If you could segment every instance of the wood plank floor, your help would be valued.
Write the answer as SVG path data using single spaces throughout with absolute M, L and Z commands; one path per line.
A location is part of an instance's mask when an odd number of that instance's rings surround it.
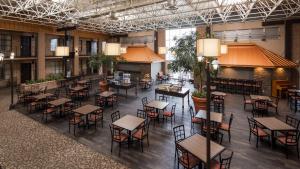
M 125 144 L 121 151 L 121 156 L 118 156 L 118 145 L 115 144 L 112 155 L 110 152 L 111 138 L 109 127 L 111 120 L 110 116 L 113 111 L 120 110 L 122 116 L 129 114 L 136 115 L 136 110 L 142 107 L 141 98 L 147 96 L 150 100 L 154 99 L 154 89 L 150 90 L 139 90 L 138 97 L 134 97 L 134 90 L 128 92 L 128 98 L 122 97 L 117 107 L 113 110 L 110 108 L 105 108 L 104 125 L 102 129 L 100 124 L 96 132 L 93 128 L 86 130 L 80 130 L 77 138 L 68 133 L 68 123 L 66 119 L 58 119 L 54 118 L 45 125 L 54 129 L 59 132 L 64 134 L 90 147 L 96 151 L 110 156 L 114 159 L 132 168 L 155 169 L 166 169 L 177 168 L 174 156 L 174 141 L 172 128 L 177 125 L 184 124 L 186 128 L 186 133 L 190 135 L 190 115 L 188 111 L 187 98 L 185 101 L 185 111 L 182 115 L 181 106 L 181 99 L 173 97 L 169 97 L 170 104 L 167 109 L 170 109 L 172 104 L 176 103 L 176 122 L 172 127 L 170 122 L 160 122 L 154 126 L 150 124 L 150 144 L 149 148 L 145 145 L 143 154 L 138 145 L 134 145 L 128 149 Z M 284 149 L 278 145 L 273 151 L 267 142 L 261 142 L 256 150 L 254 136 L 250 142 L 248 141 L 249 131 L 248 127 L 247 116 L 251 116 L 250 108 L 244 112 L 243 107 L 243 97 L 240 95 L 235 95 L 227 94 L 225 101 L 225 121 L 228 121 L 230 113 L 234 113 L 234 118 L 232 126 L 232 134 L 231 143 L 228 142 L 227 134 L 224 135 L 223 141 L 223 145 L 230 150 L 234 151 L 234 155 L 231 168 L 236 169 L 244 168 L 263 169 L 293 169 L 300 168 L 300 159 L 298 161 L 295 148 L 289 151 L 290 154 L 289 159 L 285 159 Z M 280 100 L 279 115 L 275 116 L 283 120 L 286 114 L 290 114 L 300 119 L 300 113 L 295 114 L 290 111 L 285 100 Z M 38 121 L 41 121 L 41 113 L 37 112 L 29 115 L 24 108 L 19 105 L 17 110 L 29 116 Z M 89 103 L 94 104 L 94 97 L 92 97 L 83 103 L 83 105 Z M 191 87 L 188 83 L 186 87 Z

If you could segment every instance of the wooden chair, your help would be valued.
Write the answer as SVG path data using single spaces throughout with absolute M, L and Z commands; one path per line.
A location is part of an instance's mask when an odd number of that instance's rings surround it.
M 144 124 L 145 125 L 140 126 L 137 131 L 134 132 L 132 136 L 133 138 L 134 139 L 140 142 L 140 144 L 142 152 L 143 152 L 143 140 L 146 139 L 147 139 L 147 144 L 149 148 L 149 125 L 150 121 L 147 119 Z
M 247 105 L 251 105 L 252 107 L 253 110 L 253 105 L 252 101 L 249 97 L 248 95 L 248 97 L 244 95 L 243 94 L 244 106 L 244 110 L 245 110 Z
M 253 117 L 262 117 L 266 115 L 267 115 L 268 111 L 268 102 L 265 100 L 255 100 L 253 104 L 253 108 L 252 113 Z
M 211 165 L 211 169 L 230 169 L 230 167 L 232 159 L 234 153 L 231 151 L 229 156 L 224 158 L 222 158 L 222 154 L 224 153 L 220 154 L 219 159 L 219 161 L 213 160 L 212 159 Z
M 212 97 L 212 99 L 214 110 L 215 112 L 224 113 L 224 107 L 225 105 L 224 100 L 224 96 L 218 96 L 216 95 Z
M 57 112 L 57 107 L 51 107 L 50 105 L 46 104 L 45 107 L 44 111 L 42 113 L 42 120 L 45 120 L 46 124 L 48 120 L 48 115 L 53 114 Z
M 233 114 L 230 115 L 229 123 L 228 124 L 226 123 L 221 123 L 221 124 L 219 129 L 227 132 L 228 134 L 229 142 L 231 142 L 231 126 L 233 119 Z
M 220 123 L 215 122 L 211 121 L 210 122 L 209 124 L 208 124 L 207 120 L 203 120 L 201 127 L 201 133 L 203 136 L 207 136 L 206 135 L 208 131 L 207 127 L 209 126 L 207 125 L 210 125 L 210 131 L 211 139 L 219 143 L 220 144 L 222 144 L 223 139 L 223 135 L 220 131 L 219 133 Z
M 138 109 L 137 110 L 137 117 L 145 119 L 147 119 L 147 114 L 144 110 Z
M 100 121 L 101 121 L 102 127 L 103 129 L 103 125 L 104 121 L 102 120 L 104 120 L 103 116 L 103 112 L 104 112 L 103 108 L 101 108 L 99 109 L 94 112 L 90 114 L 89 113 L 88 119 L 89 123 L 87 124 L 92 124 L 90 123 L 91 121 L 93 125 L 94 123 L 95 129 L 97 129 L 97 122 Z
M 268 138 L 268 142 L 270 142 L 270 135 L 267 133 L 261 128 L 257 125 L 256 121 L 252 118 L 249 118 L 248 116 L 249 132 L 249 143 L 251 139 L 251 136 L 252 134 L 256 136 L 256 148 L 258 148 L 258 143 L 259 139 L 265 138 L 266 137 Z
M 112 123 L 118 120 L 119 118 L 120 120 L 120 112 L 119 111 L 115 111 L 115 112 L 111 114 L 111 119 Z M 118 130 L 123 130 L 123 129 L 117 126 L 112 126 L 115 128 L 120 129 Z
M 105 107 L 106 103 L 106 101 L 104 97 L 97 95 L 95 97 L 95 105 L 99 106 L 100 107 Z
M 193 133 L 194 129 L 194 124 L 202 124 L 202 119 L 198 118 L 195 117 L 196 113 L 195 113 L 193 108 L 191 105 L 189 109 L 191 120 L 191 133 Z
M 113 143 L 115 142 L 119 144 L 119 155 L 120 157 L 121 147 L 122 143 L 126 143 L 128 141 L 129 135 L 121 132 L 123 131 L 119 128 L 121 127 L 117 127 L 109 125 L 111 133 L 111 154 L 113 150 Z
M 83 120 L 81 115 L 74 113 L 70 116 L 69 117 L 69 132 L 70 134 L 71 126 L 73 126 L 73 131 L 75 137 L 76 135 L 76 125 L 79 129 L 80 125 L 84 125 L 84 120 Z
M 201 161 L 190 153 L 183 148 L 178 144 L 176 144 L 177 163 L 177 165 L 178 169 L 179 169 L 179 164 L 180 164 L 186 169 L 191 169 L 197 166 L 200 168 L 202 168 L 201 163 Z
M 185 139 L 186 138 L 185 129 L 184 125 L 180 125 L 173 128 L 174 139 L 175 145 L 179 142 Z M 175 147 L 175 158 L 177 154 L 176 151 L 176 145 Z
M 145 106 L 144 109 L 144 110 L 147 114 L 147 116 L 152 122 L 153 120 L 153 125 L 155 125 L 155 120 L 159 120 L 159 113 L 154 110 L 156 109 L 149 107 Z
M 297 129 L 295 130 L 299 130 L 300 124 L 300 120 L 297 119 L 288 115 L 286 117 L 286 123 L 291 126 L 295 128 Z
M 273 102 L 268 102 L 268 106 L 274 109 L 275 109 L 276 114 L 278 114 L 278 107 L 279 101 L 279 97 L 271 97 L 272 101 Z
M 286 159 L 287 157 L 288 159 L 288 148 L 291 147 L 296 147 L 297 152 L 297 156 L 299 160 L 299 140 L 300 134 L 299 130 L 295 130 L 297 131 L 291 131 L 285 132 L 283 136 L 277 136 L 276 138 L 277 142 L 278 142 L 284 146 L 285 148 Z
M 171 118 L 171 123 L 172 125 L 173 118 L 174 116 L 174 124 L 175 122 L 175 116 L 176 104 L 174 104 L 171 109 L 171 111 L 167 111 L 163 113 L 163 117 L 165 121 L 165 117 L 167 120 L 167 118 Z

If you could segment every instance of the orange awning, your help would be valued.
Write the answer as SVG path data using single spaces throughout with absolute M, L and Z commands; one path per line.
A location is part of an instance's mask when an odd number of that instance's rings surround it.
M 232 45 L 228 45 L 228 53 L 224 55 L 223 53 L 218 59 L 221 66 L 245 67 L 264 67 L 268 68 L 285 67 L 295 67 L 299 66 L 297 64 L 278 55 L 268 50 L 258 46 L 254 44 L 230 44 Z
M 128 48 L 127 46 L 127 51 L 126 53 L 121 55 L 121 56 L 125 61 L 130 62 L 148 63 L 159 62 L 164 62 L 164 59 L 157 54 L 152 50 L 146 46 L 129 46 Z

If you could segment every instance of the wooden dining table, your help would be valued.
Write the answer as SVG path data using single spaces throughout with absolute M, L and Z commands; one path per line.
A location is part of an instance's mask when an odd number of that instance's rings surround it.
M 109 91 L 106 91 L 96 94 L 95 101 L 96 104 L 97 95 L 98 96 L 105 98 L 105 103 L 107 106 L 108 98 L 109 98 L 116 94 L 115 92 Z
M 65 104 L 71 101 L 71 99 L 67 98 L 60 98 L 49 102 L 49 104 L 50 104 L 56 107 L 59 107 L 60 116 L 62 116 L 62 109 L 63 109 Z
M 82 106 L 72 111 L 75 113 L 82 115 L 86 117 L 86 125 L 88 125 L 88 115 L 96 111 L 97 110 L 101 109 L 101 107 L 88 104 L 83 106 Z
M 156 112 L 159 113 L 159 110 L 164 110 L 169 104 L 168 102 L 162 101 L 154 100 L 146 104 L 146 107 L 148 107 L 156 109 Z
M 39 100 L 46 99 L 49 97 L 53 96 L 53 94 L 51 93 L 44 93 L 40 94 L 32 96 L 35 100 Z
M 214 112 L 210 112 L 210 120 L 218 123 L 221 123 L 223 118 L 223 114 L 221 113 Z M 206 110 L 199 110 L 197 114 L 195 116 L 196 118 L 205 119 L 207 118 L 207 115 Z
M 250 95 L 250 99 L 253 100 L 264 100 L 270 102 L 273 100 L 268 96 L 260 95 Z
M 296 130 L 295 128 L 280 120 L 274 117 L 260 117 L 258 118 L 254 118 L 255 121 L 266 128 L 271 131 L 271 141 L 272 149 L 275 142 L 275 132 L 280 131 L 292 131 Z
M 178 143 L 178 144 L 182 147 L 187 151 L 196 157 L 204 163 L 206 163 L 207 159 L 207 146 L 206 137 L 202 136 L 199 134 L 195 134 L 185 139 Z M 214 158 L 225 150 L 225 147 L 212 141 L 210 141 L 210 148 L 211 150 L 210 159 L 214 159 Z
M 130 137 L 129 142 L 131 141 L 131 137 L 132 131 L 138 128 L 141 124 L 145 122 L 145 119 L 131 115 L 126 115 L 124 116 L 112 123 L 112 125 L 117 126 L 119 127 L 127 130 Z
M 214 91 L 210 93 L 212 94 L 210 95 L 220 96 L 224 96 L 224 98 L 227 94 L 223 92 L 218 91 Z

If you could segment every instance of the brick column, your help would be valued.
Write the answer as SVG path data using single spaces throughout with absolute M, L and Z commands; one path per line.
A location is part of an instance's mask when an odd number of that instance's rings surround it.
M 45 59 L 45 55 L 46 51 L 45 53 L 46 48 L 45 44 L 46 44 L 45 32 L 38 32 L 38 37 L 37 54 L 38 52 L 37 57 L 37 78 L 40 79 L 45 79 L 46 75 Z
M 79 37 L 76 33 L 74 36 L 74 51 L 75 53 L 74 60 L 73 64 L 74 62 L 73 68 L 74 70 L 73 71 L 75 76 L 78 75 L 79 75 L 80 71 L 80 67 L 79 52 Z

